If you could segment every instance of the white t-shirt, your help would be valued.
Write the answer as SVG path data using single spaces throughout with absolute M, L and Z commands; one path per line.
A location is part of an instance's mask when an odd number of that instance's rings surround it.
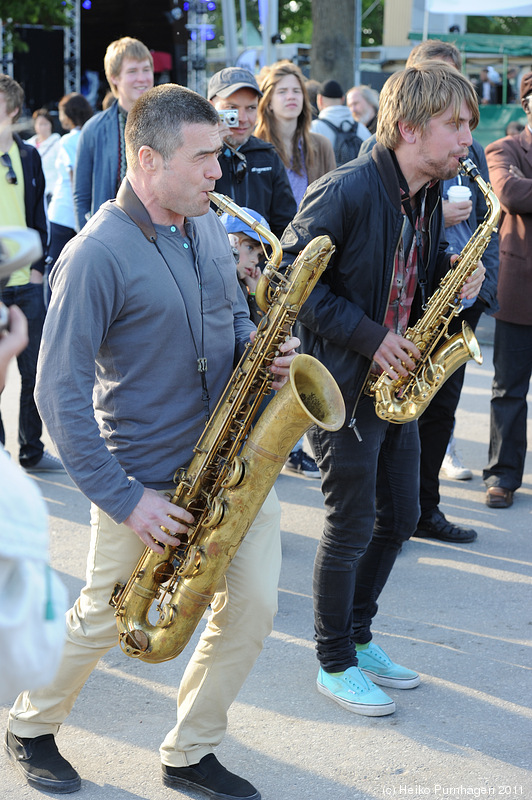
M 48 210 L 48 219 L 52 222 L 76 230 L 73 198 L 72 175 L 75 163 L 78 140 L 80 133 L 80 128 L 75 128 L 61 138 L 59 149 L 55 164 L 58 176 L 53 191 L 53 195 Z
M 45 178 L 45 195 L 49 195 L 53 190 L 57 177 L 57 173 L 55 164 L 61 137 L 59 133 L 52 133 L 49 137 L 38 144 L 36 135 L 25 141 L 37 149 L 41 157 L 43 171 Z

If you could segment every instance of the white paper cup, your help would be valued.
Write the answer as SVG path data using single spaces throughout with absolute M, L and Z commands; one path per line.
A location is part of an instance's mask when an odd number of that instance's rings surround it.
M 470 200 L 471 196 L 471 191 L 468 186 L 460 185 L 454 185 L 448 188 L 448 198 L 449 202 L 462 202 Z

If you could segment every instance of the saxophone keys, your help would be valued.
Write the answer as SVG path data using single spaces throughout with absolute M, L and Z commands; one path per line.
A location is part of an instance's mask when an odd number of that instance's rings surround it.
M 244 477 L 245 467 L 243 460 L 238 456 L 236 456 L 231 464 L 229 472 L 226 478 L 222 484 L 222 488 L 226 489 L 233 488 L 241 484 Z
M 220 524 L 224 516 L 225 510 L 225 505 L 222 499 L 218 497 L 215 497 L 210 504 L 207 516 L 203 522 L 203 525 L 208 528 L 213 528 Z
M 159 585 L 166 583 L 174 576 L 175 569 L 172 563 L 168 561 L 164 561 L 159 563 L 153 570 L 152 575 L 154 582 Z
M 189 578 L 201 573 L 204 569 L 206 564 L 206 557 L 205 548 L 200 545 L 198 546 L 190 547 L 186 559 L 178 571 L 179 576 L 182 578 Z
M 136 629 L 124 632 L 119 635 L 119 642 L 122 649 L 125 653 L 131 657 L 137 657 L 149 650 L 149 640 L 147 635 L 142 629 Z
M 428 382 L 431 386 L 438 386 L 444 381 L 445 377 L 445 369 L 442 364 L 436 363 L 431 362 L 426 371 L 426 378 Z

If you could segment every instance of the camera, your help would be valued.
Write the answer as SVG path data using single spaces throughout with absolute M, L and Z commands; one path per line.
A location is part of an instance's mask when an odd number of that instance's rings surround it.
M 218 113 L 221 122 L 225 124 L 229 127 L 237 127 L 239 122 L 239 118 L 238 109 L 228 109 L 224 110 L 219 110 Z

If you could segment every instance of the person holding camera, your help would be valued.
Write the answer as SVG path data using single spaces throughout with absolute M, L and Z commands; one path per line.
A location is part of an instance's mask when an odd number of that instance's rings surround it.
M 209 81 L 207 98 L 220 114 L 220 134 L 224 145 L 220 159 L 222 175 L 216 183 L 216 191 L 229 196 L 241 207 L 250 207 L 266 218 L 274 235 L 279 238 L 296 213 L 296 204 L 285 168 L 273 145 L 252 135 L 257 119 L 258 104 L 262 94 L 252 72 L 239 67 L 227 67 L 214 74 Z M 231 118 L 231 111 L 236 112 L 236 118 Z

